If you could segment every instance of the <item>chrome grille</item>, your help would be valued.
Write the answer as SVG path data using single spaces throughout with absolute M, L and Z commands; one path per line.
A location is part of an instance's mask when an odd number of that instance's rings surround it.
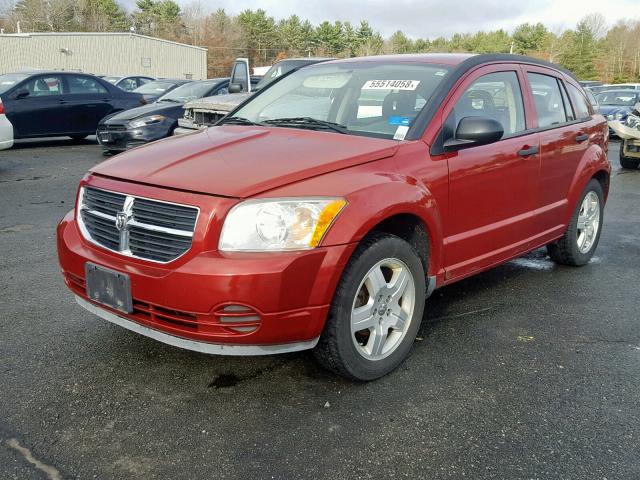
M 176 204 L 112 192 L 91 187 L 83 187 L 81 191 L 79 221 L 82 233 L 89 240 L 108 249 L 124 255 L 162 263 L 171 262 L 190 250 L 199 210 L 195 207 Z

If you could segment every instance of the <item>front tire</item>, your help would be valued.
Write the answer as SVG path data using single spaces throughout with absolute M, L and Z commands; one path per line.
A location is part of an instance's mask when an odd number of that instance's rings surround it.
M 582 266 L 589 262 L 594 254 L 598 244 L 602 228 L 604 203 L 604 196 L 601 184 L 595 179 L 591 179 L 584 191 L 577 205 L 567 229 L 563 237 L 557 241 L 547 245 L 547 250 L 552 260 L 556 263 L 573 266 Z
M 353 255 L 344 271 L 333 300 L 325 328 L 314 351 L 315 358 L 326 368 L 351 380 L 367 381 L 379 378 L 394 370 L 408 355 L 421 323 L 426 295 L 426 279 L 422 261 L 412 246 L 397 236 L 375 232 L 364 240 Z

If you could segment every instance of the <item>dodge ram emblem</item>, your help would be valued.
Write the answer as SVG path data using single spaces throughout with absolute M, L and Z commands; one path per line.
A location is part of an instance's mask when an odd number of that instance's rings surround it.
M 122 211 L 116 214 L 116 216 L 115 225 L 118 230 L 118 231 L 122 231 L 126 226 L 128 221 L 128 216 L 126 212 Z

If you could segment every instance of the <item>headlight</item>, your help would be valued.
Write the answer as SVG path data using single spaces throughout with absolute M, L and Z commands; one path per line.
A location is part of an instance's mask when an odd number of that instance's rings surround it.
M 617 120 L 621 120 L 624 116 L 624 114 L 622 113 L 616 113 L 615 115 L 615 119 Z
M 610 114 L 606 115 L 606 117 L 608 120 L 612 120 L 614 119 L 614 115 Z
M 328 229 L 347 202 L 341 198 L 290 198 L 292 199 L 252 200 L 243 202 L 232 208 L 225 220 L 219 244 L 220 251 L 275 251 L 311 249 L 317 247 Z
M 163 121 L 166 117 L 162 115 L 149 115 L 151 116 L 140 117 L 142 118 L 135 119 L 129 122 L 129 127 L 134 128 L 139 128 L 148 125 L 159 123 Z

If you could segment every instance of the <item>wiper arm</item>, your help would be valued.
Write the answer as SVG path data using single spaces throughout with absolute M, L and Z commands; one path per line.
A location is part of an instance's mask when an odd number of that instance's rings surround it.
M 328 129 L 343 134 L 348 134 L 348 130 L 346 126 L 334 122 L 316 119 L 311 117 L 291 117 L 287 118 L 282 118 L 267 120 L 263 123 L 271 125 L 315 129 Z
M 254 122 L 250 120 L 243 117 L 233 116 L 227 117 L 221 120 L 220 124 L 241 125 L 259 125 L 263 127 L 264 123 L 258 122 Z

